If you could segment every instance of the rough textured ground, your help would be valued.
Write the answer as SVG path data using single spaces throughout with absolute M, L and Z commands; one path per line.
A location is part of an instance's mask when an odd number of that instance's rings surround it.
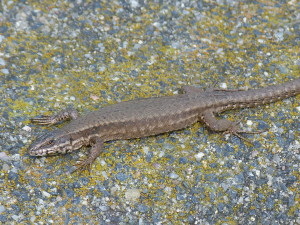
M 35 126 L 29 123 L 29 118 L 73 105 L 82 113 L 103 106 L 121 101 L 144 97 L 176 94 L 177 88 L 184 84 L 200 86 L 241 87 L 256 88 L 279 83 L 299 77 L 300 27 L 300 6 L 298 1 L 273 1 L 265 0 L 240 2 L 235 0 L 201 1 L 148 1 L 144 0 L 114 1 L 33 1 L 11 1 L 3 0 L 0 7 L 0 176 L 0 223 L 7 224 L 242 224 L 300 224 L 300 154 L 299 133 L 300 95 L 268 106 L 226 113 L 221 115 L 236 120 L 241 119 L 246 130 L 268 129 L 265 133 L 247 136 L 255 144 L 249 145 L 238 139 L 210 132 L 200 123 L 184 130 L 142 139 L 106 143 L 103 155 L 94 163 L 91 174 L 69 174 L 75 161 L 84 156 L 86 148 L 64 156 L 37 158 L 29 157 L 27 150 L 29 144 L 45 129 L 56 129 Z

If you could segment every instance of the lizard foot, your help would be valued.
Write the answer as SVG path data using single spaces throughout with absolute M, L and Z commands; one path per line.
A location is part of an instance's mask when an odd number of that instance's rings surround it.
M 61 111 L 54 115 L 50 116 L 43 115 L 39 117 L 35 117 L 31 119 L 31 122 L 36 123 L 40 125 L 46 125 L 50 126 L 62 121 L 69 119 L 76 119 L 78 116 L 77 111 L 72 108 L 68 108 L 66 109 Z
M 90 174 L 91 167 L 94 160 L 93 160 L 89 158 L 81 160 L 79 160 L 75 165 L 76 169 L 71 172 L 72 173 L 77 172 L 81 173 L 86 170 Z
M 31 122 L 34 123 L 41 125 L 46 125 L 51 126 L 57 123 L 58 122 L 56 118 L 54 117 L 56 116 L 47 116 L 43 115 L 40 117 L 35 117 L 31 119 Z
M 253 142 L 248 139 L 240 134 L 243 134 L 241 133 L 246 134 L 259 134 L 263 132 L 265 132 L 265 130 L 253 131 L 248 131 L 240 130 L 238 127 L 238 125 L 240 121 L 236 123 L 234 123 L 234 125 L 232 127 L 222 133 L 224 134 L 228 134 L 233 135 L 250 144 L 253 145 Z
M 75 166 L 77 167 L 72 173 L 76 171 L 82 172 L 85 170 L 87 170 L 90 174 L 91 166 L 96 159 L 100 154 L 102 150 L 103 143 L 101 139 L 99 138 L 94 138 L 96 139 L 91 142 L 93 142 L 92 145 L 93 145 L 89 154 L 87 158 L 82 160 L 79 160 L 77 164 Z

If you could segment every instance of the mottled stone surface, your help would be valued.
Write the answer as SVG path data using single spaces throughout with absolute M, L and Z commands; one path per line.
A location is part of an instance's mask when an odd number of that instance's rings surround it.
M 207 131 L 200 123 L 183 130 L 147 138 L 106 143 L 103 155 L 94 164 L 90 174 L 70 174 L 76 161 L 85 155 L 86 147 L 69 155 L 39 158 L 29 157 L 27 147 L 43 130 L 56 128 L 39 127 L 29 123 L 30 118 L 40 114 L 46 114 L 72 105 L 82 113 L 110 104 L 137 98 L 176 94 L 180 85 L 189 84 L 204 87 L 255 88 L 283 82 L 299 77 L 300 28 L 299 1 L 237 1 L 233 0 L 203 1 L 150 1 L 140 0 L 118 1 L 29 1 L 2 1 L 0 7 L 0 164 L 1 171 L 0 212 L 0 223 L 7 224 L 262 224 L 300 224 L 300 174 L 299 133 L 300 95 L 268 106 L 225 113 L 221 116 L 237 120 L 241 119 L 245 129 L 267 131 L 261 134 L 247 135 L 254 145 L 247 144 L 235 137 L 231 138 Z

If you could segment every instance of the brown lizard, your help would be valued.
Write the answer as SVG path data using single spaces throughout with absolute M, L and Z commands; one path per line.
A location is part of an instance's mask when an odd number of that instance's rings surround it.
M 183 87 L 184 93 L 176 95 L 141 99 L 123 102 L 107 106 L 95 111 L 88 113 L 82 117 L 78 117 L 77 112 L 72 109 L 65 110 L 53 116 L 45 116 L 33 118 L 32 121 L 39 124 L 52 125 L 60 121 L 68 119 L 73 119 L 70 123 L 57 130 L 48 132 L 38 138 L 29 148 L 29 154 L 33 156 L 43 156 L 68 153 L 85 146 L 91 146 L 90 152 L 87 158 L 81 161 L 77 164 L 77 170 L 90 169 L 91 165 L 100 154 L 103 148 L 103 143 L 112 140 L 139 138 L 163 133 L 184 128 L 198 121 L 204 122 L 211 130 L 230 133 L 244 139 L 240 134 L 244 131 L 239 129 L 236 122 L 231 121 L 224 119 L 216 119 L 215 114 L 232 109 L 248 107 L 252 107 L 277 101 L 300 93 L 300 78 L 281 84 L 258 89 L 253 89 L 245 91 L 211 89 L 204 91 L 195 87 L 187 86 Z

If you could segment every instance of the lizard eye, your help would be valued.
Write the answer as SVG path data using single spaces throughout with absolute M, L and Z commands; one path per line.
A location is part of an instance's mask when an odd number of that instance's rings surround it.
M 54 140 L 50 140 L 43 145 L 44 146 L 48 146 L 53 144 L 54 142 Z

